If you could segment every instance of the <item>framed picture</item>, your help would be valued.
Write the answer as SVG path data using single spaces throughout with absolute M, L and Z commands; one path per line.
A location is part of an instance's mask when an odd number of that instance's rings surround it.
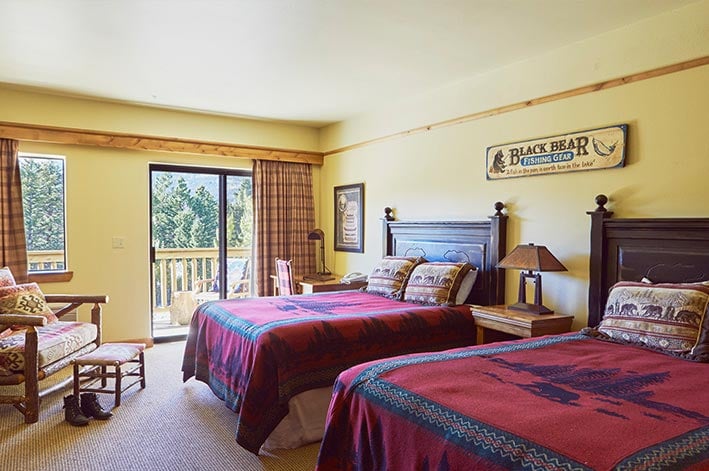
M 338 251 L 357 252 L 362 253 L 364 249 L 363 236 L 364 238 L 364 183 L 339 186 L 334 187 L 335 225 L 335 239 L 334 249 Z

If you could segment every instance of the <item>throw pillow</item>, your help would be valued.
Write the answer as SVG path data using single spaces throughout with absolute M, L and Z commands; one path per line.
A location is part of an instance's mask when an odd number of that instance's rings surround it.
M 404 301 L 430 305 L 456 305 L 456 297 L 464 277 L 474 268 L 468 263 L 432 262 L 421 264 L 414 268 L 404 293 Z
M 419 257 L 405 257 L 387 256 L 382 259 L 374 268 L 368 278 L 368 284 L 363 290 L 368 293 L 375 294 L 395 299 L 400 300 L 407 282 L 411 273 L 414 268 L 426 259 Z
M 456 296 L 455 304 L 457 305 L 464 304 L 473 288 L 475 282 L 477 278 L 478 271 L 476 267 L 472 267 L 472 269 L 466 274 L 461 283 L 460 287 Z
M 613 340 L 645 346 L 668 353 L 694 359 L 704 356 L 709 352 L 707 310 L 709 306 L 709 286 L 700 283 L 654 284 L 643 282 L 619 282 L 611 288 L 607 302 L 603 319 L 596 330 Z
M 16 282 L 12 273 L 9 267 L 2 267 L 0 270 L 0 287 L 11 286 L 15 286 Z
M 58 320 L 46 302 L 44 296 L 36 282 L 11 286 L 0 287 L 0 324 L 2 324 L 2 314 L 18 314 L 41 315 L 47 318 L 47 323 L 51 323 Z M 21 328 L 21 326 L 12 326 L 16 327 Z

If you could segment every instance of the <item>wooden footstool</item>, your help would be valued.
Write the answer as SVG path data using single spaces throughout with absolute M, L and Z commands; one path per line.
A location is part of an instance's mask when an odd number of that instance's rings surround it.
M 115 407 L 121 406 L 121 393 L 139 382 L 143 390 L 146 386 L 145 378 L 144 352 L 145 344 L 139 343 L 104 343 L 93 351 L 72 361 L 74 372 L 73 384 L 74 396 L 78 398 L 81 392 L 110 393 L 115 393 Z M 132 377 L 137 378 L 128 384 L 121 384 L 124 377 Z M 114 389 L 108 388 L 107 379 L 114 379 Z M 81 378 L 89 378 L 92 379 L 81 386 Z M 102 388 L 92 388 L 92 386 L 100 380 Z M 122 371 L 122 366 L 127 363 L 131 364 L 128 369 Z M 109 371 L 109 367 L 113 367 L 113 371 Z

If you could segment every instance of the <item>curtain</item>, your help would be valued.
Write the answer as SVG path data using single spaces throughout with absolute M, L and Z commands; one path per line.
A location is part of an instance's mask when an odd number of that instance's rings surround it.
M 0 245 L 0 266 L 6 266 L 10 268 L 17 282 L 22 283 L 26 282 L 28 277 L 27 256 L 22 199 L 22 195 L 18 155 L 19 141 L 7 139 L 0 139 Z
M 271 275 L 275 275 L 275 258 L 292 259 L 293 274 L 296 278 L 305 274 L 315 272 L 315 244 L 306 237 L 315 227 L 311 164 L 255 160 L 253 171 L 255 238 L 254 250 L 256 262 L 257 296 L 273 295 Z

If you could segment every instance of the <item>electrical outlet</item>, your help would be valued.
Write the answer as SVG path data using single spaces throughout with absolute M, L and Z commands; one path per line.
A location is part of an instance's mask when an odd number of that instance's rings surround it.
M 122 237 L 113 236 L 115 237 L 112 237 L 112 248 L 119 249 L 123 249 L 125 246 L 125 239 Z

